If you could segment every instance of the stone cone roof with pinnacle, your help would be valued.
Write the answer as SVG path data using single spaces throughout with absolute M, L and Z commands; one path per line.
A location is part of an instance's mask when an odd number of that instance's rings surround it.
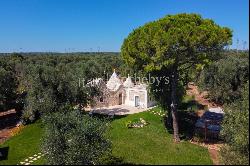
M 124 87 L 129 88 L 134 86 L 134 82 L 133 84 L 131 77 L 130 78 L 129 74 L 125 82 L 123 83 Z
M 107 88 L 111 91 L 117 91 L 120 87 L 122 84 L 121 80 L 120 80 L 115 71 L 115 69 L 113 73 L 111 76 L 106 85 L 107 85 Z

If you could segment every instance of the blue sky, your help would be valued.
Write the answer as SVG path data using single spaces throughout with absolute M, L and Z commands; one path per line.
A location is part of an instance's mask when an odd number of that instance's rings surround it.
M 243 48 L 242 41 L 246 41 L 248 49 L 249 37 L 249 1 L 247 0 L 0 0 L 0 52 L 27 51 L 96 51 L 100 48 L 100 51 L 119 51 L 122 43 L 124 39 L 133 29 L 150 21 L 158 19 L 168 14 L 185 13 L 199 13 L 205 18 L 211 18 L 217 23 L 222 26 L 226 26 L 232 29 L 234 34 L 233 41 L 234 41 L 233 48 L 237 47 L 236 41 L 239 39 L 239 48 Z

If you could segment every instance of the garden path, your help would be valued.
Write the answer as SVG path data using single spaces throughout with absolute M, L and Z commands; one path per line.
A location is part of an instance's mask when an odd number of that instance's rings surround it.
M 208 96 L 208 92 L 207 91 L 201 92 L 199 92 L 198 87 L 192 82 L 191 82 L 188 84 L 187 95 L 194 96 L 195 101 L 200 104 L 208 107 L 209 108 L 221 107 L 222 106 L 215 103 L 210 100 L 209 100 Z M 201 146 L 208 148 L 209 153 L 214 165 L 219 165 L 219 152 L 220 148 L 223 144 L 220 142 L 214 142 L 202 143 L 198 143 L 191 141 L 190 141 L 191 143 L 200 145 Z M 205 110 L 198 110 L 198 116 L 202 116 Z
M 12 136 L 12 131 L 16 129 L 17 127 L 18 129 L 17 125 L 18 121 L 17 114 L 15 110 L 16 109 L 12 109 L 4 112 L 0 112 L 0 144 L 1 144 L 5 141 Z

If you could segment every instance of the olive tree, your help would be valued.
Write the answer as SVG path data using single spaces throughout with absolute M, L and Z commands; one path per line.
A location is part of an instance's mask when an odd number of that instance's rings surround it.
M 56 165 L 84 165 L 101 164 L 105 158 L 107 158 L 111 153 L 111 142 L 108 138 L 106 133 L 109 125 L 106 121 L 85 115 L 83 115 L 83 112 L 79 110 L 72 110 L 71 106 L 66 106 L 60 112 L 52 113 L 51 115 L 47 115 L 43 118 L 45 126 L 45 133 L 43 139 L 42 148 L 46 158 L 47 164 Z
M 13 108 L 13 106 L 17 97 L 16 88 L 17 90 L 17 80 L 14 73 L 13 72 L 9 70 L 5 70 L 1 65 L 0 67 L 0 112 L 2 111 L 6 111 L 6 109 Z
M 247 53 L 241 55 L 226 53 L 223 58 L 213 63 L 207 67 L 201 72 L 198 83 L 200 88 L 203 90 L 207 90 L 209 93 L 209 98 L 214 101 L 218 103 L 225 104 L 229 104 L 234 102 L 242 97 L 242 91 L 246 83 L 249 79 L 249 54 Z
M 177 106 L 178 96 L 177 96 L 180 74 L 186 73 L 191 68 L 202 68 L 207 63 L 208 63 L 216 57 L 218 53 L 227 45 L 231 43 L 232 31 L 228 28 L 219 26 L 212 19 L 203 19 L 199 14 L 179 14 L 175 15 L 168 15 L 165 17 L 156 21 L 150 22 L 134 30 L 129 35 L 124 41 L 121 50 L 121 54 L 126 63 L 130 66 L 139 71 L 142 71 L 147 74 L 151 72 L 151 74 L 160 72 L 163 75 L 170 78 L 169 89 L 170 94 L 164 96 L 170 96 L 170 100 L 165 101 L 170 101 L 168 104 L 172 114 L 174 134 L 174 140 L 178 142 L 179 141 L 177 111 Z

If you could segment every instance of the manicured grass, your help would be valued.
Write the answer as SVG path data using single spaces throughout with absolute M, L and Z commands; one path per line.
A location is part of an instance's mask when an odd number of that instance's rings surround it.
M 163 125 L 162 118 L 158 115 L 154 115 L 151 111 L 130 115 L 114 119 L 111 123 L 112 128 L 109 132 L 109 136 L 113 143 L 113 150 L 114 162 L 117 162 L 125 164 L 212 164 L 207 149 L 191 144 L 187 141 L 183 141 L 178 144 L 173 143 L 172 139 L 172 135 L 167 132 Z M 42 134 L 42 124 L 39 122 L 28 126 L 18 135 L 12 138 L 0 146 L 1 147 L 9 146 L 9 153 L 8 160 L 0 161 L 0 165 L 9 164 L 17 164 L 19 163 L 28 157 L 40 152 L 40 146 Z M 142 118 L 149 122 L 150 124 L 143 128 L 137 128 L 129 129 L 125 126 L 127 122 L 137 118 Z M 31 164 L 41 164 L 46 163 L 42 157 L 41 159 Z M 154 108 L 153 111 L 160 111 L 160 108 Z
M 9 147 L 8 155 L 8 159 L 6 160 L 0 161 L 0 165 L 6 165 L 4 164 L 13 165 L 19 164 L 22 160 L 23 161 L 27 158 L 34 155 L 35 154 L 41 152 L 40 149 L 40 144 L 43 131 L 41 121 L 40 123 L 39 121 L 35 123 L 27 126 L 21 131 L 21 133 L 16 136 L 13 137 L 5 142 L 4 144 L 0 145 L 0 149 L 2 147 Z M 39 163 L 39 161 L 35 161 L 38 163 Z
M 167 133 L 160 116 L 152 114 L 151 111 L 132 115 L 116 120 L 115 119 L 112 123 L 111 138 L 113 142 L 113 155 L 117 158 L 123 159 L 122 163 L 139 164 L 213 164 L 209 156 L 208 150 L 204 148 L 191 144 L 187 141 L 183 141 L 177 144 L 172 142 L 172 135 Z M 135 119 L 133 118 L 143 118 L 151 124 L 143 128 L 138 128 L 128 129 L 125 125 L 127 121 Z M 160 108 L 155 108 L 154 111 L 160 111 Z

